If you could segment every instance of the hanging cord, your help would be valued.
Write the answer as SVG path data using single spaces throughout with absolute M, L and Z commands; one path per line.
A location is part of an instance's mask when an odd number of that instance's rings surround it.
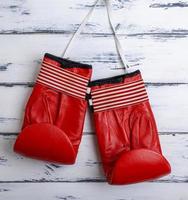
M 62 54 L 62 57 L 66 57 L 67 53 L 68 55 L 68 50 L 71 44 L 78 36 L 78 34 L 79 36 L 81 32 L 88 21 L 94 10 L 97 5 L 97 4 L 99 0 L 96 0 L 96 1 L 89 12 L 88 13 L 83 20 L 78 28 L 69 41 L 67 45 Z
M 111 29 L 112 30 L 115 42 L 117 51 L 121 60 L 121 62 L 123 65 L 125 69 L 126 72 L 128 67 L 129 69 L 129 65 L 126 63 L 128 63 L 124 55 L 124 52 L 121 44 L 118 38 L 116 31 L 114 27 L 111 19 L 112 17 L 112 12 L 110 4 L 110 0 L 104 0 L 106 7 L 108 18 L 108 19 Z
M 119 40 L 114 27 L 111 19 L 112 13 L 110 4 L 110 0 L 104 0 L 105 5 L 107 12 L 108 20 L 110 27 L 112 31 L 116 46 L 116 49 L 119 56 L 122 64 L 124 66 L 126 73 L 127 71 L 128 65 L 125 57 Z M 78 28 L 69 41 L 64 50 L 62 54 L 62 57 L 66 58 L 71 45 L 73 42 L 78 36 L 82 31 L 84 27 L 88 21 L 93 12 L 97 5 L 99 1 L 100 0 L 96 0 L 94 4 L 91 9 L 85 17 Z

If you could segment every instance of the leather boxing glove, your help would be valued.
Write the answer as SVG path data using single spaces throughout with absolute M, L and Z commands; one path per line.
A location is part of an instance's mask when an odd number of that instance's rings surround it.
M 26 107 L 24 121 L 21 133 L 18 136 L 14 146 L 14 151 L 29 157 L 65 164 L 73 164 L 76 158 L 82 134 L 87 105 L 86 97 L 86 93 L 91 75 L 92 71 L 92 67 L 90 65 L 78 63 L 48 54 L 45 54 L 39 74 L 35 85 Z
M 92 107 L 93 107 L 95 127 L 99 145 L 103 167 L 108 183 L 113 184 L 127 184 L 140 182 L 160 177 L 169 173 L 171 170 L 169 163 L 162 154 L 155 120 L 150 105 L 144 83 L 141 76 L 140 71 L 136 71 L 129 74 L 114 77 L 90 82 L 91 87 Z

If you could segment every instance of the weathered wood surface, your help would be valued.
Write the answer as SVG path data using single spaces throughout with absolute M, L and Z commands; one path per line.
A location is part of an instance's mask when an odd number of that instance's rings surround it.
M 87 0 L 68 0 L 70 1 L 62 0 L 54 0 L 53 2 L 49 0 L 39 0 L 41 1 L 34 0 L 30 1 L 20 0 L 15 1 L 11 0 L 7 0 L 2 2 L 1 1 L 0 11 L 1 15 L 0 20 L 1 25 L 0 30 L 0 34 L 9 33 L 56 33 L 60 32 L 65 33 L 69 33 L 73 32 L 94 3 L 94 0 L 91 1 Z M 134 0 L 126 1 L 122 0 L 118 1 L 117 0 L 112 3 L 114 14 L 114 23 L 118 32 L 124 34 L 137 35 L 150 34 L 153 36 L 172 36 L 182 37 L 187 36 L 188 26 L 187 18 L 188 6 L 187 1 L 180 2 L 176 0 L 168 0 L 162 1 L 158 0 L 154 1 L 150 0 Z M 104 4 L 102 0 L 99 3 L 97 8 L 92 17 L 89 21 L 86 30 L 83 32 L 90 33 L 104 34 L 109 33 L 107 19 L 106 19 Z
M 183 85 L 162 85 L 164 86 L 148 85 L 147 90 L 149 95 L 151 104 L 155 115 L 158 126 L 159 132 L 187 132 L 188 126 L 188 120 L 187 116 L 188 110 L 188 96 L 184 94 L 188 89 L 188 84 Z M 28 87 L 18 86 L 10 87 L 0 86 L 0 94 L 7 94 L 1 96 L 0 101 L 1 108 L 0 113 L 0 132 L 19 132 L 23 118 L 25 105 L 31 92 L 32 88 Z M 87 114 L 85 122 L 84 131 L 87 132 L 93 132 L 93 128 L 92 123 L 91 114 Z
M 112 0 L 113 21 L 125 51 L 125 55 L 131 67 L 131 71 L 138 69 L 142 71 L 160 133 L 160 137 L 164 153 L 171 163 L 172 167 L 172 174 L 155 181 L 134 185 L 113 187 L 106 184 L 101 164 L 90 114 L 87 114 L 83 137 L 76 164 L 72 166 L 59 165 L 26 158 L 13 153 L 12 149 L 16 136 L 20 130 L 25 106 L 38 72 L 40 60 L 45 52 L 60 55 L 72 34 L 76 29 L 93 4 L 95 0 L 53 0 L 5 0 L 0 2 L 0 123 L 0 200 L 21 199 L 43 199 L 47 200 L 58 199 L 71 200 L 75 199 L 142 200 L 158 199 L 163 200 L 188 200 L 187 188 L 188 176 L 188 120 L 187 116 L 188 110 L 188 75 L 188 70 L 187 66 L 188 60 L 187 52 L 188 42 L 188 1 L 166 0 Z M 107 21 L 107 17 L 103 1 L 101 0 L 80 37 L 71 47 L 69 57 L 74 60 L 88 63 L 93 65 L 93 80 L 125 73 L 119 64 L 119 59 L 116 52 L 112 34 Z
M 71 166 L 67 166 L 38 161 L 20 156 L 12 151 L 12 149 L 16 136 L 14 135 L 0 135 L 0 150 L 1 154 L 0 165 L 0 182 L 22 182 L 26 181 L 33 182 L 46 182 L 50 181 L 57 182 L 78 182 L 76 181 L 86 182 L 105 181 L 105 179 L 100 161 L 100 157 L 98 152 L 98 148 L 96 138 L 94 135 L 84 135 L 81 144 L 76 164 Z M 156 180 L 156 182 L 166 182 L 183 183 L 188 181 L 188 167 L 188 145 L 187 147 L 188 140 L 188 134 L 170 134 L 164 135 L 166 134 L 160 135 L 161 143 L 164 150 L 163 153 L 169 160 L 172 166 L 172 173 L 168 176 L 166 176 L 160 179 Z
M 156 39 L 145 36 L 141 38 L 137 37 L 127 37 L 121 36 L 120 38 L 125 51 L 126 58 L 131 66 L 131 70 L 141 69 L 145 82 L 160 83 L 188 83 L 188 70 L 187 66 L 188 60 L 187 54 L 188 38 L 176 38 Z M 43 35 L 0 35 L 0 43 L 4 48 L 0 48 L 0 53 L 1 57 L 0 62 L 0 76 L 1 84 L 11 85 L 12 84 L 22 84 L 33 83 L 39 68 L 39 64 L 45 52 L 48 52 L 60 56 L 70 37 L 61 34 L 55 35 Z M 92 79 L 97 79 L 116 75 L 124 73 L 122 67 L 118 62 L 119 59 L 117 55 L 114 42 L 112 37 L 81 36 L 71 47 L 69 53 L 69 57 L 74 60 L 88 63 L 93 65 L 93 74 Z
M 165 184 L 167 183 L 143 183 L 135 185 L 119 186 L 110 186 L 104 183 L 43 183 L 37 183 L 33 184 L 29 183 L 20 183 L 18 184 L 12 183 L 10 184 L 0 184 L 0 194 L 2 199 L 18 200 L 28 198 L 26 199 L 47 200 L 93 200 L 99 199 L 118 200 L 163 200 L 167 200 L 171 199 L 180 200 L 187 200 L 188 196 L 187 189 L 187 184 L 183 183 L 179 184 L 171 183 Z
M 18 184 L 12 183 L 10 184 L 0 184 L 0 194 L 2 199 L 18 200 L 28 198 L 26 199 L 45 200 L 91 200 L 101 199 L 116 200 L 162 200 L 167 200 L 171 199 L 180 200 L 187 200 L 188 196 L 187 189 L 187 184 L 183 183 L 179 184 L 171 183 L 165 184 L 167 183 L 143 183 L 135 185 L 119 186 L 110 186 L 105 183 L 44 183 L 37 183 L 33 184 L 29 183 L 20 183 Z

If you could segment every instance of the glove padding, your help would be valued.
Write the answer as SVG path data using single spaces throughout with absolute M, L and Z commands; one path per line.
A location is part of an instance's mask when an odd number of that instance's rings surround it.
M 75 62 L 54 56 L 50 54 L 45 54 L 40 72 L 26 107 L 25 115 L 22 130 L 18 137 L 14 146 L 14 151 L 33 158 L 66 164 L 73 164 L 76 158 L 82 134 L 87 105 L 86 96 L 86 91 L 91 74 L 92 66 Z
M 99 145 L 104 171 L 109 184 L 127 184 L 139 182 L 157 178 L 167 174 L 171 171 L 169 163 L 162 154 L 155 120 L 152 112 L 143 80 L 139 71 L 135 71 L 135 72 L 125 75 L 95 81 L 91 82 L 91 93 L 93 106 L 95 127 Z

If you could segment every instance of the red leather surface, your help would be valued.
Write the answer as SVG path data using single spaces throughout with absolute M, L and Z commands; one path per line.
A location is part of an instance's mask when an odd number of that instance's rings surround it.
M 72 144 L 70 140 L 66 134 L 60 129 L 56 126 L 46 123 L 38 123 L 36 124 L 30 125 L 23 129 L 23 130 L 19 135 L 14 147 L 15 151 L 24 155 L 34 158 L 43 159 L 41 160 L 55 161 L 61 163 L 68 164 L 72 164 L 74 161 L 76 155 Z
M 139 182 L 156 178 L 158 178 L 169 173 L 169 165 L 167 160 L 161 154 L 154 151 L 147 149 L 142 148 L 138 149 L 132 150 L 122 154 L 119 158 L 115 164 L 110 177 L 109 178 L 110 183 L 113 184 L 129 184 Z M 122 173 L 122 172 L 126 172 L 127 173 Z
M 118 108 L 105 110 L 97 112 L 94 112 L 94 117 L 96 132 L 98 140 L 104 171 L 109 184 L 126 184 L 139 182 L 156 178 L 167 174 L 171 171 L 169 163 L 162 155 L 156 124 L 150 105 L 149 100 L 136 104 Z M 97 85 L 92 87 L 92 91 L 101 88 L 107 88 L 119 83 L 108 84 Z M 125 83 L 137 80 L 141 78 L 140 74 L 124 79 Z
M 27 156 L 38 159 L 46 160 L 54 162 L 58 162 L 64 164 L 73 164 L 75 161 L 81 139 L 83 129 L 84 121 L 87 105 L 87 100 L 65 94 L 67 93 L 60 92 L 41 84 L 36 83 L 33 89 L 32 93 L 26 106 L 24 121 L 23 125 L 22 130 L 17 139 L 14 147 L 14 151 Z M 91 68 L 70 67 L 65 69 L 78 74 L 90 78 L 91 76 Z M 45 57 L 44 60 L 52 63 L 53 64 L 59 65 L 59 63 L 51 59 Z

